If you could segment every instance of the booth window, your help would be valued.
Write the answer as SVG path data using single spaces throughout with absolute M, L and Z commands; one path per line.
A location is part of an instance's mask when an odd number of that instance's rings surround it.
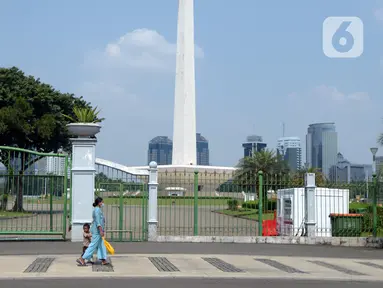
M 283 202 L 283 208 L 284 212 L 283 215 L 285 219 L 292 219 L 292 203 L 291 199 L 284 199 Z

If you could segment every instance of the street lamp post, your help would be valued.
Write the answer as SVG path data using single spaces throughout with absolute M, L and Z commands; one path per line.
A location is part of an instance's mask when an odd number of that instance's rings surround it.
M 372 148 L 370 148 L 370 150 L 373 156 L 372 176 L 373 178 L 373 237 L 377 237 L 377 192 L 376 165 L 376 156 L 378 149 L 379 148 L 374 147 Z

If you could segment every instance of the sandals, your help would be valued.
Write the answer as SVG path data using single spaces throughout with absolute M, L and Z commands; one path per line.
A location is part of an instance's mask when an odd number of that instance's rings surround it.
M 86 263 L 79 259 L 76 260 L 76 261 L 79 267 L 80 266 L 87 266 Z
M 88 263 L 84 262 L 86 261 L 81 261 L 83 260 L 79 258 L 80 259 L 76 259 L 76 264 L 77 262 L 78 266 L 87 266 L 87 264 L 93 264 L 92 265 L 95 263 L 91 261 L 88 261 Z M 101 265 L 110 265 L 110 263 L 106 261 L 105 262 L 101 262 Z

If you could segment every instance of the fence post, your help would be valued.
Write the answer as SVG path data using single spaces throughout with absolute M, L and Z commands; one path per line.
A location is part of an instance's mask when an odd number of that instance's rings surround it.
M 197 236 L 198 234 L 198 182 L 199 184 L 198 177 L 198 170 L 194 171 L 194 236 Z
M 50 230 L 52 233 L 53 229 L 53 191 L 54 187 L 53 178 L 54 177 L 50 176 L 50 186 L 49 197 L 50 213 Z
M 315 173 L 306 173 L 305 176 L 305 229 L 305 233 L 307 237 L 315 237 L 315 227 L 316 223 L 315 221 L 316 205 L 315 192 L 316 188 L 315 177 Z
M 149 164 L 149 188 L 148 217 L 148 241 L 155 241 L 157 237 L 157 223 L 158 225 L 157 215 L 158 205 L 157 207 L 158 185 L 158 174 L 157 163 L 153 161 Z
M 373 237 L 377 237 L 377 217 L 378 219 L 377 212 L 377 179 L 376 174 L 373 174 Z
M 64 200 L 63 219 L 63 239 L 66 240 L 67 219 L 68 199 L 68 155 L 65 156 L 64 169 L 64 177 L 63 190 L 62 195 L 64 196 Z
M 262 236 L 263 232 L 263 228 L 262 224 L 263 220 L 263 173 L 262 171 L 258 171 L 258 182 L 259 186 L 258 193 L 258 232 L 259 236 Z
M 123 192 L 124 188 L 122 183 L 120 183 L 119 186 L 119 231 L 120 229 L 119 236 L 119 241 L 122 241 L 123 235 L 122 231 L 125 229 L 123 229 L 124 225 L 124 203 Z

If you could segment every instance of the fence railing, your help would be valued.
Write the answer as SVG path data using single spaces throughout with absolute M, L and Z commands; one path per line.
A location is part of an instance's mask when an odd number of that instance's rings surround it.
M 306 222 L 304 174 L 297 178 L 286 175 L 270 175 L 264 174 L 252 175 L 238 179 L 234 173 L 200 172 L 180 171 L 168 173 L 160 171 L 158 175 L 158 223 L 157 234 L 163 236 L 246 236 L 267 235 L 306 236 Z M 358 236 L 383 235 L 383 209 L 380 203 L 382 192 L 379 184 L 372 182 L 346 183 L 339 182 L 335 183 L 321 180 L 315 190 L 315 236 L 319 237 L 342 236 Z M 269 225 L 274 225 L 275 231 L 264 231 L 271 229 Z
M 105 206 L 103 207 L 106 224 L 106 237 L 112 241 L 143 241 L 147 239 L 147 209 L 148 191 L 147 180 L 144 176 L 141 182 L 117 182 L 113 183 L 107 182 L 100 182 L 96 183 L 96 189 L 95 194 L 103 198 Z
M 299 177 L 288 175 L 248 174 L 239 177 L 237 173 L 221 171 L 177 171 L 167 172 L 162 170 L 158 172 L 157 211 L 157 234 L 164 236 L 242 236 L 273 235 L 306 236 L 306 192 L 302 173 Z M 66 231 L 69 224 L 68 209 L 71 209 L 70 178 L 66 172 L 70 167 L 67 155 L 39 153 L 10 147 L 0 147 L 0 162 L 4 164 L 0 169 L 0 239 L 7 239 L 19 237 L 31 238 L 35 236 L 41 239 L 45 237 L 61 239 L 66 238 Z M 383 236 L 383 185 L 378 181 L 352 183 L 330 182 L 318 178 L 315 193 L 315 232 L 317 237 L 338 236 Z M 97 172 L 95 194 L 104 198 L 107 234 L 108 239 L 120 241 L 145 241 L 148 237 L 148 177 L 125 174 L 109 168 Z
M 0 239 L 24 238 L 37 239 L 43 239 L 48 236 L 51 239 L 65 239 L 67 226 L 67 189 L 68 181 L 65 172 L 68 166 L 68 159 L 66 155 L 60 154 L 43 153 L 10 147 L 0 147 L 0 161 L 2 165 L 0 172 Z

